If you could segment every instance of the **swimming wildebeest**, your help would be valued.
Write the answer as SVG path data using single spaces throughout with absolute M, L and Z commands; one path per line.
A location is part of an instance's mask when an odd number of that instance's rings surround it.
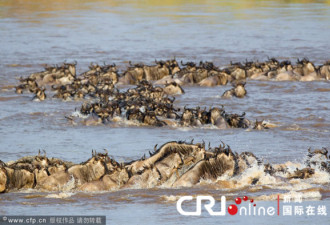
M 223 93 L 222 97 L 227 98 L 231 98 L 233 96 L 240 98 L 243 98 L 247 93 L 247 91 L 245 89 L 245 84 L 247 83 L 243 82 L 237 82 L 233 83 L 233 85 L 234 87 L 232 89 L 228 90 Z
M 173 82 L 165 84 L 165 87 L 163 89 L 164 92 L 169 95 L 178 95 L 183 94 L 185 93 L 182 87 L 174 81 Z
M 150 66 L 142 64 L 138 64 L 132 65 L 130 62 L 130 67 L 127 68 L 127 69 L 119 79 L 119 83 L 122 84 L 137 84 L 144 79 L 148 81 L 157 80 L 159 80 L 169 75 L 172 75 L 180 71 L 180 68 L 178 64 L 175 59 L 174 60 L 160 61 L 155 60 L 156 64 L 157 65 L 151 66 Z
M 166 187 L 186 187 L 194 185 L 204 180 L 212 181 L 216 183 L 218 178 L 224 175 L 229 179 L 241 175 L 249 168 L 255 166 L 264 168 L 264 172 L 272 176 L 281 176 L 283 181 L 290 179 L 307 179 L 313 176 L 320 170 L 330 173 L 326 148 L 309 152 L 307 167 L 300 165 L 297 169 L 293 171 L 285 164 L 265 164 L 251 152 L 243 152 L 240 154 L 233 152 L 229 146 L 222 143 L 217 147 L 205 149 L 205 143 L 194 143 L 192 139 L 191 143 L 178 141 L 167 142 L 157 149 L 156 145 L 153 152 L 149 152 L 150 157 L 143 156 L 141 159 L 123 163 L 119 163 L 109 157 L 107 151 L 104 153 L 97 153 L 92 150 L 92 157 L 85 162 L 80 164 L 75 164 L 52 158 L 50 159 L 45 156 L 25 157 L 14 162 L 5 164 L 0 160 L 0 193 L 18 189 L 35 188 L 49 191 L 70 190 L 96 191 L 103 190 L 111 190 L 128 187 L 150 188 L 159 186 Z M 250 178 L 251 184 L 258 184 L 259 176 Z

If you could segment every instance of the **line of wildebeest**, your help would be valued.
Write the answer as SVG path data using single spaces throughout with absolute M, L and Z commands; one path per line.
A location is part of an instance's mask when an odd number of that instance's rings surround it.
M 168 142 L 157 149 L 157 144 L 153 153 L 149 151 L 150 157 L 144 156 L 140 159 L 129 162 L 121 163 L 109 157 L 107 151 L 100 153 L 92 152 L 92 157 L 83 163 L 77 164 L 54 158 L 47 158 L 46 152 L 43 156 L 40 152 L 37 156 L 24 157 L 14 162 L 3 163 L 0 159 L 0 193 L 24 189 L 33 188 L 45 191 L 66 191 L 70 190 L 89 191 L 116 190 L 122 188 L 187 187 L 197 184 L 204 180 L 209 180 L 220 188 L 226 188 L 235 187 L 236 181 L 229 179 L 243 174 L 248 168 L 257 167 L 265 173 L 252 173 L 244 176 L 249 176 L 245 185 L 258 185 L 261 177 L 268 174 L 274 178 L 276 183 L 289 182 L 290 179 L 303 179 L 312 178 L 316 172 L 330 173 L 330 166 L 328 158 L 328 150 L 324 148 L 312 151 L 309 148 L 305 163 L 300 164 L 296 170 L 290 169 L 287 164 L 265 164 L 251 152 L 244 152 L 240 154 L 233 152 L 229 146 L 223 143 L 216 147 L 210 147 L 206 150 L 205 143 L 192 143 L 182 142 Z M 226 183 L 220 182 L 216 178 L 226 174 L 228 178 Z
M 35 94 L 34 99 L 41 101 L 46 99 L 46 88 L 50 88 L 55 93 L 52 97 L 67 100 L 89 100 L 81 106 L 80 113 L 91 116 L 85 120 L 86 124 L 111 122 L 116 118 L 124 118 L 128 120 L 133 120 L 145 125 L 158 126 L 170 125 L 175 126 L 197 126 L 207 124 L 211 124 L 221 128 L 234 127 L 262 129 L 269 127 L 262 121 L 257 121 L 253 123 L 245 118 L 245 112 L 239 115 L 227 113 L 223 108 L 214 107 L 209 109 L 193 108 L 178 108 L 173 105 L 175 98 L 171 96 L 185 93 L 181 85 L 194 84 L 205 86 L 226 85 L 229 81 L 234 87 L 223 93 L 222 97 L 237 97 L 241 98 L 246 95 L 245 84 L 246 79 L 268 80 L 270 79 L 279 81 L 290 80 L 310 81 L 330 79 L 330 61 L 317 67 L 307 59 L 298 60 L 295 66 L 289 61 L 279 61 L 271 57 L 268 61 L 259 62 L 231 63 L 229 67 L 221 68 L 217 67 L 211 62 L 202 62 L 198 65 L 192 62 L 181 63 L 181 68 L 175 59 L 163 61 L 155 61 L 156 65 L 131 64 L 124 72 L 120 74 L 115 64 L 109 65 L 90 64 L 88 71 L 76 76 L 76 63 L 65 63 L 60 66 L 46 66 L 44 71 L 31 74 L 28 78 L 20 78 L 20 83 L 16 88 L 16 93 L 31 92 Z M 121 85 L 138 85 L 122 92 L 117 88 Z M 68 116 L 69 120 L 74 121 L 74 117 Z M 163 87 L 152 85 L 164 85 Z

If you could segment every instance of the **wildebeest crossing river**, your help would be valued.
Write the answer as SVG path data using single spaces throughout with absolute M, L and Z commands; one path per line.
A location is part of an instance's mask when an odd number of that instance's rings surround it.
M 317 150 L 324 153 L 323 147 L 329 149 L 329 117 L 330 87 L 326 76 L 321 75 L 320 68 L 329 58 L 329 4 L 325 1 L 261 1 L 161 1 L 69 1 L 65 3 L 56 0 L 46 4 L 42 1 L 0 1 L 0 81 L 0 143 L 1 177 L 7 171 L 6 184 L 0 195 L 0 215 L 19 213 L 26 215 L 37 214 L 48 215 L 73 213 L 107 215 L 107 223 L 140 224 L 207 224 L 235 222 L 261 224 L 269 223 L 269 217 L 212 217 L 205 213 L 200 217 L 184 217 L 178 214 L 175 205 L 180 196 L 210 195 L 219 201 L 221 195 L 227 196 L 228 205 L 237 197 L 248 196 L 254 199 L 257 205 L 273 205 L 279 193 L 281 203 L 285 194 L 303 195 L 303 205 L 325 205 L 329 214 L 330 184 L 324 154 L 308 153 Z M 91 84 L 96 81 L 89 67 L 108 65 L 108 83 L 101 87 L 101 92 L 95 91 L 92 86 L 80 92 L 79 81 L 70 86 L 71 77 L 39 76 L 36 86 L 25 78 L 44 69 L 45 64 L 50 68 L 77 61 L 76 69 L 64 68 L 78 77 L 84 74 Z M 140 84 L 141 78 L 147 79 L 148 71 L 140 64 L 153 66 L 162 61 L 175 59 L 181 69 L 189 67 L 198 69 L 205 67 L 208 72 L 197 78 L 193 70 L 189 75 L 170 76 L 165 79 L 149 79 L 153 86 L 144 91 Z M 34 180 L 24 188 L 17 178 L 24 172 L 33 174 L 48 169 L 47 180 L 54 171 L 54 158 L 64 163 L 68 172 L 62 173 L 65 185 L 49 188 Z M 274 57 L 288 71 L 290 60 L 293 68 L 306 57 L 315 67 L 315 71 L 308 66 L 300 71 L 290 72 L 269 69 L 265 74 L 262 68 L 254 77 L 244 68 L 247 79 L 242 79 L 241 67 L 254 61 L 256 71 Z M 161 157 L 151 163 L 150 156 L 165 144 L 172 141 L 190 145 L 193 138 L 192 146 L 200 146 L 202 155 L 190 155 L 186 152 L 169 154 L 171 164 Z M 94 157 L 106 161 L 108 174 L 104 177 L 105 167 L 100 167 L 94 178 L 79 177 L 80 166 L 84 167 Z M 275 222 L 326 224 L 328 216 L 272 217 Z M 226 173 L 213 170 L 210 162 L 218 157 L 232 157 Z M 165 84 L 175 81 L 185 92 L 179 95 L 161 94 Z M 235 166 L 235 162 L 244 162 L 244 152 L 251 152 L 259 160 L 251 161 L 249 166 Z M 236 128 L 228 119 L 234 115 L 250 123 Z M 144 75 L 133 79 L 128 67 L 144 70 Z M 40 166 L 34 157 L 44 158 L 45 150 L 49 165 Z M 217 109 L 221 120 L 210 120 L 211 109 Z M 115 62 L 119 76 L 113 87 L 111 83 L 117 78 L 110 71 Z M 121 183 L 113 186 L 114 174 L 121 172 Z M 254 129 L 256 121 L 262 121 L 269 129 Z M 162 107 L 157 107 L 152 100 L 163 96 Z M 242 85 L 247 92 L 240 99 L 241 92 L 232 89 Z M 200 61 L 213 63 L 217 69 L 213 71 L 210 65 L 200 65 Z M 115 91 L 113 96 L 103 95 L 111 88 Z M 141 104 L 136 112 L 132 99 Z M 178 73 L 173 65 L 167 73 Z M 188 171 L 195 171 L 198 176 L 191 177 Z M 230 75 L 225 86 L 224 74 Z M 110 101 L 106 104 L 101 100 L 106 97 Z M 16 161 L 26 156 L 24 163 Z M 158 108 L 157 115 L 149 114 Z M 231 98 L 222 96 L 227 91 Z M 195 202 L 186 207 L 193 209 Z M 43 87 L 47 96 L 43 100 Z M 132 107 L 128 114 L 126 106 Z

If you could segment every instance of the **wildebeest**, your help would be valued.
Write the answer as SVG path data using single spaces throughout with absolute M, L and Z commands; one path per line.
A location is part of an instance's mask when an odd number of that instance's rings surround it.
M 200 81 L 199 84 L 201 86 L 211 87 L 219 85 L 226 85 L 228 82 L 228 78 L 229 74 L 226 73 L 221 71 L 222 72 L 217 72 L 213 71 L 215 72 L 209 72 L 209 76 L 206 78 Z
M 165 187 L 188 187 L 197 184 L 203 180 L 208 180 L 214 182 L 224 175 L 228 179 L 242 175 L 249 168 L 254 167 L 265 170 L 263 172 L 275 177 L 280 176 L 283 181 L 290 179 L 306 179 L 312 177 L 320 170 L 330 173 L 326 148 L 313 151 L 309 150 L 308 160 L 306 165 L 298 165 L 294 172 L 289 168 L 287 163 L 281 164 L 265 164 L 251 152 L 243 152 L 240 154 L 233 152 L 229 146 L 223 143 L 217 147 L 205 149 L 205 143 L 194 143 L 192 139 L 191 143 L 179 141 L 168 142 L 159 147 L 155 146 L 153 152 L 149 151 L 150 157 L 144 156 L 140 159 L 124 163 L 120 163 L 109 157 L 107 151 L 104 153 L 97 153 L 92 150 L 92 157 L 85 162 L 80 164 L 75 164 L 52 158 L 50 160 L 45 156 L 25 157 L 14 162 L 5 164 L 0 160 L 0 193 L 22 189 L 33 188 L 50 191 L 71 190 L 94 191 L 104 191 L 132 187 L 142 188 Z M 258 184 L 259 177 L 252 177 L 248 180 L 249 184 Z M 63 169 L 55 170 L 54 165 L 63 165 Z
M 304 168 L 299 170 L 298 167 L 294 172 L 293 174 L 290 174 L 288 178 L 291 179 L 305 179 L 310 178 L 314 173 L 315 175 L 315 169 L 311 168 Z
M 9 182 L 8 178 L 7 171 L 6 168 L 5 170 L 6 164 L 0 160 L 0 193 L 2 193 L 6 191 L 8 187 L 8 180 Z
M 268 129 L 270 128 L 268 127 L 267 126 L 264 122 L 263 120 L 259 121 L 256 119 L 256 121 L 253 127 L 253 129 L 259 130 Z
M 175 82 L 170 82 L 172 83 L 167 83 L 163 89 L 164 92 L 169 95 L 178 95 L 183 94 L 185 93 L 183 89 L 180 85 Z
M 34 97 L 33 98 L 34 101 L 44 101 L 46 98 L 45 90 L 46 90 L 45 88 L 39 89 L 41 88 L 38 88 L 34 91 L 36 92 Z
M 157 80 L 159 80 L 169 75 L 172 75 L 180 71 L 180 68 L 178 64 L 175 59 L 174 60 L 160 61 L 155 60 L 156 64 L 157 65 L 150 66 L 142 64 L 138 64 L 132 65 L 130 62 L 130 67 L 125 71 L 119 79 L 119 83 L 122 84 L 137 84 L 144 79 L 148 81 Z
M 24 189 L 33 188 L 35 185 L 35 179 L 33 171 L 30 170 L 30 168 L 24 168 L 22 167 L 18 168 L 14 167 L 10 168 L 11 167 L 5 167 L 8 179 L 8 189 Z
M 321 66 L 320 65 L 319 71 L 320 77 L 327 80 L 330 80 L 330 61 L 328 61 L 325 63 Z
M 238 98 L 242 98 L 246 96 L 247 92 L 245 88 L 245 84 L 247 83 L 243 82 L 237 82 L 233 83 L 233 85 L 234 87 L 232 89 L 228 90 L 223 93 L 222 97 L 227 98 L 232 98 L 230 97 L 234 96 Z
M 108 159 L 107 157 L 103 158 L 96 155 L 91 158 L 85 162 L 79 165 L 75 165 L 71 167 L 67 170 L 69 174 L 73 176 L 76 181 L 78 186 L 83 184 L 87 182 L 98 180 L 104 175 L 106 174 L 107 170 L 106 162 Z

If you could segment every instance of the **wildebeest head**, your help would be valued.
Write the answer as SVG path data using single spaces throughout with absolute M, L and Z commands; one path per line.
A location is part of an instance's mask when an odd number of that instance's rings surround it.
M 142 112 L 138 109 L 129 109 L 128 111 L 127 109 L 126 115 L 126 119 L 129 120 L 136 120 L 140 122 L 143 122 L 144 115 L 143 112 Z
M 92 105 L 86 102 L 84 102 L 81 107 L 80 111 L 83 115 L 87 115 L 91 113 L 92 109 Z
M 181 70 L 179 65 L 177 61 L 174 59 L 170 60 L 168 60 L 167 59 L 166 64 L 169 69 L 170 73 L 170 75 L 174 75 L 175 74 Z
M 264 172 L 270 174 L 270 175 L 274 175 L 276 171 L 275 170 L 272 166 L 272 165 L 268 163 L 264 165 Z
M 154 112 L 147 112 L 144 117 L 143 119 L 143 123 L 147 124 L 148 125 L 160 127 L 166 125 L 166 123 L 162 121 L 159 120 L 156 116 Z
M 46 99 L 45 88 L 38 88 L 35 90 L 36 94 L 33 99 L 35 100 L 42 101 Z
M 53 160 L 52 162 L 51 160 L 49 167 L 48 166 L 48 171 L 50 175 L 61 172 L 66 171 L 68 167 L 65 162 L 64 162 L 60 160 Z
M 6 164 L 0 160 L 0 193 L 2 193 L 6 191 L 8 184 L 9 180 L 8 182 L 8 177 L 6 169 L 5 170 Z
M 330 80 L 330 60 L 324 63 L 324 64 L 320 66 L 318 70 L 319 74 L 321 77 L 322 78 L 327 79 L 325 80 Z
M 268 58 L 268 62 L 267 60 L 266 63 L 269 67 L 271 69 L 277 69 L 277 68 L 279 65 L 279 61 L 277 59 L 273 58 Z
M 225 112 L 223 108 L 223 105 L 222 108 L 214 107 L 210 110 L 210 120 L 211 124 L 216 125 L 217 125 L 219 121 L 220 121 L 222 117 Z
M 300 62 L 299 58 L 297 61 L 297 65 L 301 65 L 302 66 L 302 70 L 303 74 L 300 74 L 304 76 L 305 76 L 316 71 L 316 69 L 313 63 L 308 60 L 307 58 L 303 58 Z
M 49 165 L 49 160 L 46 156 L 46 152 L 47 151 L 43 150 L 44 155 L 42 157 L 40 150 L 39 151 L 39 152 L 37 156 L 35 156 L 33 161 L 32 162 L 33 166 L 37 166 L 41 168 L 47 168 Z
M 210 112 L 206 110 L 206 108 L 203 109 L 203 110 L 198 107 L 197 110 L 197 117 L 201 124 L 206 124 L 210 123 Z
M 166 83 L 164 88 L 164 92 L 167 94 L 172 95 L 177 95 L 185 93 L 182 87 L 174 81 L 170 83 Z
M 193 62 L 189 62 L 183 63 L 181 60 L 181 65 L 186 67 L 186 69 L 190 72 L 196 71 L 197 68 L 195 63 Z
M 69 168 L 68 171 L 69 174 L 74 176 L 75 179 L 78 184 L 82 184 L 87 182 L 94 181 L 98 180 L 108 172 L 106 161 L 107 161 L 107 157 L 102 155 L 94 154 L 90 159 L 83 163 L 79 165 L 75 165 Z
M 193 125 L 195 117 L 194 119 L 194 113 L 193 109 L 188 108 L 184 107 L 184 110 L 181 116 L 181 122 L 183 126 L 189 126 Z
M 245 84 L 247 83 L 243 82 L 235 82 L 234 93 L 235 96 L 239 98 L 243 98 L 246 95 L 247 91 L 245 89 Z
M 106 170 L 112 171 L 118 167 L 120 166 L 118 162 L 113 159 L 110 158 L 108 154 L 108 150 L 106 149 L 104 149 L 104 153 L 97 153 L 97 152 L 92 150 L 92 157 L 97 158 L 95 159 L 99 160 L 106 165 Z
M 283 68 L 287 71 L 292 69 L 292 66 L 291 61 L 287 60 L 283 60 L 285 61 L 280 62 L 279 67 Z
M 258 62 L 248 62 L 248 60 L 245 64 L 245 68 L 247 75 L 247 77 L 250 77 L 255 74 L 263 72 L 261 64 Z
M 297 168 L 294 172 L 294 173 L 287 178 L 292 179 L 305 179 L 309 178 L 315 173 L 315 169 L 311 168 L 304 168 L 300 170 Z
M 248 121 L 244 118 L 245 116 L 245 111 L 242 115 L 234 114 L 230 114 L 228 115 L 227 113 L 225 117 L 228 123 L 231 127 L 238 128 L 247 128 L 249 126 Z
M 15 93 L 20 94 L 22 94 L 24 89 L 26 89 L 26 85 L 22 84 L 15 87 Z
M 73 62 L 75 63 L 64 63 L 63 66 L 69 73 L 70 71 L 70 73 L 74 78 L 76 75 L 76 69 L 77 61 Z
M 268 128 L 264 122 L 264 120 L 258 121 L 257 118 L 254 126 L 253 129 L 259 130 L 268 129 Z

